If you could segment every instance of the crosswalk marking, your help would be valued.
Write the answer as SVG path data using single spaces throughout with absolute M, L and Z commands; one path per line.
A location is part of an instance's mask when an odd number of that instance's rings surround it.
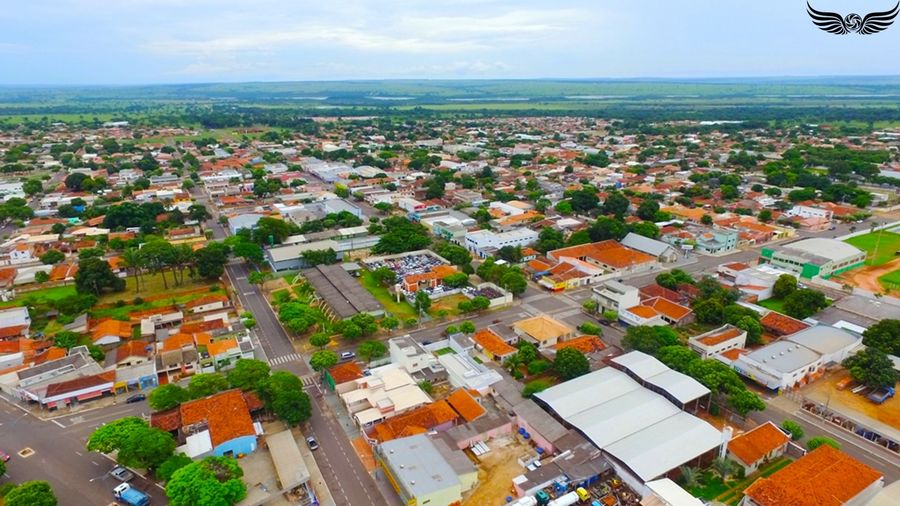
M 268 361 L 270 365 L 278 365 L 301 360 L 301 356 L 297 353 L 293 353 L 273 358 Z
M 316 381 L 315 375 L 309 375 L 301 377 L 301 380 L 304 387 L 308 387 L 313 385 L 317 382 Z

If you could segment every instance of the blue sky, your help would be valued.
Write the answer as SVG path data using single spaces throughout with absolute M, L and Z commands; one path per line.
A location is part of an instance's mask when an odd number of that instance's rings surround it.
M 16 3 L 0 11 L 0 84 L 117 84 L 411 78 L 517 78 L 810 76 L 815 75 L 900 75 L 900 21 L 881 34 L 834 36 L 814 28 L 805 12 L 805 0 L 442 0 L 42 0 Z M 896 0 L 810 0 L 816 9 L 859 14 L 889 9 Z

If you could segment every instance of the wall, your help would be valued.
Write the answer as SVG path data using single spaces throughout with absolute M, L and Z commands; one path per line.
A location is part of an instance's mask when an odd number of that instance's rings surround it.
M 216 456 L 224 456 L 227 452 L 231 451 L 235 457 L 241 454 L 245 455 L 251 453 L 256 450 L 257 447 L 256 436 L 251 436 L 241 436 L 222 443 L 218 446 L 214 448 L 212 454 Z
M 513 431 L 513 426 L 511 421 L 500 426 L 481 433 L 470 438 L 463 440 L 457 441 L 457 447 L 459 450 L 463 450 L 480 441 L 487 441 L 496 437 L 509 436 Z

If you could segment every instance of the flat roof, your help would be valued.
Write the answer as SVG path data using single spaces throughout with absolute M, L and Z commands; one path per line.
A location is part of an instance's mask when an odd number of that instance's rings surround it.
M 789 341 L 797 343 L 821 354 L 830 354 L 860 343 L 862 338 L 840 329 L 834 327 L 823 325 L 818 325 L 798 332 L 787 337 Z
M 427 436 L 420 434 L 404 438 L 391 440 L 381 444 L 379 455 L 388 465 L 399 486 L 410 492 L 409 496 L 416 497 L 425 496 L 461 484 L 458 475 Z
M 813 255 L 828 259 L 833 261 L 840 260 L 862 254 L 862 251 L 851 245 L 839 240 L 827 238 L 814 237 L 798 241 L 784 246 L 782 250 L 791 250 Z
M 342 320 L 360 313 L 369 313 L 383 311 L 381 304 L 340 265 L 319 265 L 311 269 L 304 270 L 303 275 L 312 284 L 316 291 Z
M 757 362 L 783 373 L 790 373 L 807 366 L 822 358 L 820 354 L 802 345 L 785 340 L 773 342 L 744 356 Z
M 289 429 L 266 437 L 267 445 L 280 483 L 283 490 L 290 490 L 304 483 L 310 479 L 310 474 L 301 454 L 294 436 Z
M 290 245 L 270 248 L 266 251 L 273 262 L 277 262 L 296 259 L 301 256 L 303 252 L 310 251 L 326 250 L 331 249 L 337 251 L 338 247 L 338 242 L 331 240 L 324 240 L 315 242 L 294 244 Z

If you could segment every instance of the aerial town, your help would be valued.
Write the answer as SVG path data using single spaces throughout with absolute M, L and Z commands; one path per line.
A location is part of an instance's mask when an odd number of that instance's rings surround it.
M 60 121 L 8 126 L 0 132 L 2 235 L 0 246 L 0 491 L 9 505 L 40 504 L 53 493 L 62 504 L 193 505 L 690 506 L 890 505 L 900 498 L 900 400 L 895 395 L 900 358 L 900 129 L 849 134 L 826 124 L 744 125 L 739 122 L 673 121 L 652 126 L 575 116 L 408 120 L 320 116 L 302 129 L 165 127 L 129 123 Z

